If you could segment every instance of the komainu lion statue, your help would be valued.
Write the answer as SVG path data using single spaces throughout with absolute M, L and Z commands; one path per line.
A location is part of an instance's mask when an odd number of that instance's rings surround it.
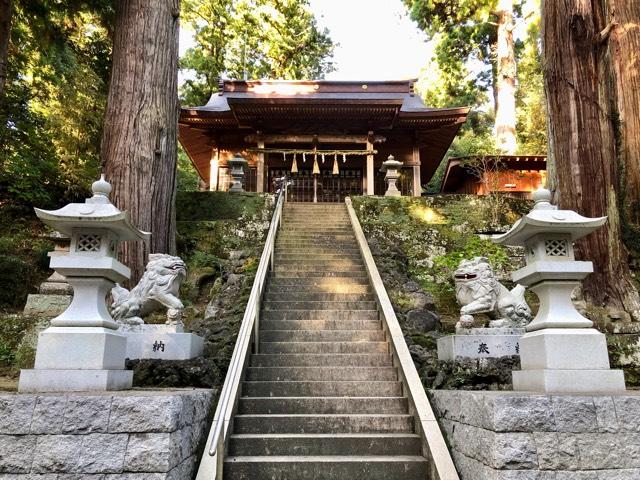
M 150 254 L 148 263 L 144 274 L 137 285 L 130 291 L 117 284 L 111 291 L 113 301 L 111 311 L 113 318 L 117 321 L 125 324 L 136 325 L 144 323 L 142 318 L 151 313 L 163 308 L 167 308 L 167 324 L 174 325 L 181 323 L 183 305 L 178 297 L 180 285 L 186 276 L 186 266 L 183 260 L 178 257 L 164 254 Z
M 473 327 L 474 314 L 486 313 L 491 319 L 488 327 L 497 328 L 502 327 L 519 328 L 524 327 L 532 318 L 531 311 L 524 298 L 525 286 L 517 285 L 510 291 L 500 283 L 496 279 L 487 258 L 483 257 L 476 257 L 471 260 L 462 260 L 453 276 L 455 281 L 456 299 L 461 306 L 460 313 L 460 320 L 456 326 L 456 329 Z

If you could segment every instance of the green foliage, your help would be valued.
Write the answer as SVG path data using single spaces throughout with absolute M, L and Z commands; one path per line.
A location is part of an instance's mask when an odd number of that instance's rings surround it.
M 24 337 L 33 326 L 36 321 L 32 318 L 19 315 L 0 315 L 0 366 L 11 367 L 15 366 L 20 356 L 20 346 Z
M 547 122 L 546 104 L 544 96 L 544 85 L 542 69 L 542 54 L 539 42 L 541 23 L 539 11 L 536 11 L 530 19 L 526 37 L 518 63 L 518 89 L 516 94 L 518 151 L 522 154 L 538 155 L 547 153 Z
M 37 220 L 31 209 L 20 205 L 0 204 L 0 272 L 0 308 L 18 308 L 23 305 L 28 293 L 32 293 L 39 282 L 49 273 L 47 252 L 53 249 L 52 243 L 40 237 L 44 230 L 43 224 Z
M 177 173 L 177 191 L 197 191 L 200 181 L 200 177 L 197 172 L 191 161 L 182 147 L 183 146 L 179 146 L 178 150 Z
M 241 79 L 246 78 L 294 79 L 321 78 L 334 68 L 330 60 L 334 47 L 327 30 L 320 30 L 307 0 L 185 0 L 182 5 L 182 19 L 195 33 L 196 45 L 188 50 L 181 60 L 181 69 L 191 74 L 181 90 L 181 99 L 185 105 L 201 105 L 207 102 L 212 93 L 217 90 L 219 80 L 224 77 Z
M 30 205 L 53 206 L 86 194 L 87 185 L 95 178 L 99 165 L 98 156 L 103 112 L 106 99 L 110 60 L 110 44 L 109 31 L 113 12 L 111 1 L 88 1 L 62 0 L 58 2 L 36 0 L 14 2 L 5 94 L 0 103 L 0 198 L 10 198 Z

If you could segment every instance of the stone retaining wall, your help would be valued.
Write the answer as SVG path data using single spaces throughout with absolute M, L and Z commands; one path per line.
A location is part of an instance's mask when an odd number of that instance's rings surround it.
M 431 391 L 430 395 L 462 480 L 640 480 L 640 395 L 633 393 L 614 395 L 548 395 L 511 392 Z
M 178 390 L 136 391 L 100 393 L 40 394 L 0 394 L 0 480 L 187 480 L 192 478 L 197 464 L 198 447 L 209 429 L 207 420 L 214 398 L 212 390 Z

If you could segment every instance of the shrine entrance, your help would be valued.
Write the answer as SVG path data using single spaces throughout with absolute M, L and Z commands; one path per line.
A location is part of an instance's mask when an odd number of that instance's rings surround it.
M 341 168 L 338 174 L 333 174 L 331 169 L 321 169 L 319 174 L 313 176 L 311 168 L 305 169 L 300 168 L 297 173 L 291 173 L 290 168 L 269 168 L 268 172 L 270 192 L 274 191 L 275 180 L 286 175 L 293 180 L 288 189 L 288 202 L 314 202 L 314 196 L 317 202 L 331 203 L 344 202 L 346 196 L 363 195 L 363 173 L 362 168 Z

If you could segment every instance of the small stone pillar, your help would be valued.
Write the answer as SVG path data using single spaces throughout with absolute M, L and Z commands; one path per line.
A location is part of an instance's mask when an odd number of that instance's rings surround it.
M 509 232 L 493 239 L 499 244 L 525 247 L 527 265 L 512 274 L 513 281 L 527 286 L 538 295 L 540 302 L 539 313 L 526 328 L 527 333 L 520 339 L 521 371 L 513 371 L 514 390 L 554 393 L 593 392 L 613 392 L 625 390 L 623 371 L 610 369 L 605 335 L 592 328 L 593 324 L 576 310 L 571 300 L 571 293 L 593 269 L 592 261 L 575 261 L 573 242 L 589 234 L 606 223 L 606 217 L 586 218 L 571 210 L 559 210 L 550 203 L 551 194 L 546 188 L 533 193 L 535 204 L 533 210 L 516 223 Z
M 401 196 L 401 192 L 397 188 L 396 182 L 400 175 L 398 170 L 404 163 L 397 161 L 391 154 L 386 161 L 382 163 L 381 172 L 386 172 L 385 176 L 385 180 L 387 183 L 387 189 L 384 196 Z
M 120 212 L 108 199 L 112 186 L 103 177 L 92 185 L 93 196 L 84 203 L 69 204 L 59 210 L 51 211 L 35 209 L 37 215 L 42 221 L 56 230 L 70 237 L 70 251 L 66 253 L 60 252 L 51 256 L 50 266 L 67 279 L 74 292 L 73 300 L 65 311 L 51 321 L 51 326 L 39 335 L 34 369 L 21 371 L 19 386 L 21 392 L 81 391 L 121 390 L 132 386 L 132 371 L 125 371 L 126 337 L 118 332 L 118 324 L 111 318 L 106 305 L 106 296 L 117 282 L 122 282 L 130 277 L 130 270 L 117 260 L 118 245 L 121 240 L 148 240 L 150 235 L 135 228 L 131 223 L 127 212 Z
M 229 166 L 231 166 L 231 170 L 232 182 L 228 192 L 232 193 L 241 193 L 245 191 L 244 186 L 245 169 L 249 163 L 237 152 L 234 157 L 228 161 Z
M 45 281 L 40 284 L 37 294 L 29 294 L 23 312 L 25 315 L 48 318 L 52 318 L 63 312 L 70 305 L 72 298 L 73 290 L 67 281 L 65 277 L 54 271 Z M 46 238 L 54 243 L 54 251 L 47 254 L 51 257 L 56 255 L 68 253 L 69 249 L 70 240 L 67 236 L 55 231 L 50 234 L 43 235 L 42 238 Z

